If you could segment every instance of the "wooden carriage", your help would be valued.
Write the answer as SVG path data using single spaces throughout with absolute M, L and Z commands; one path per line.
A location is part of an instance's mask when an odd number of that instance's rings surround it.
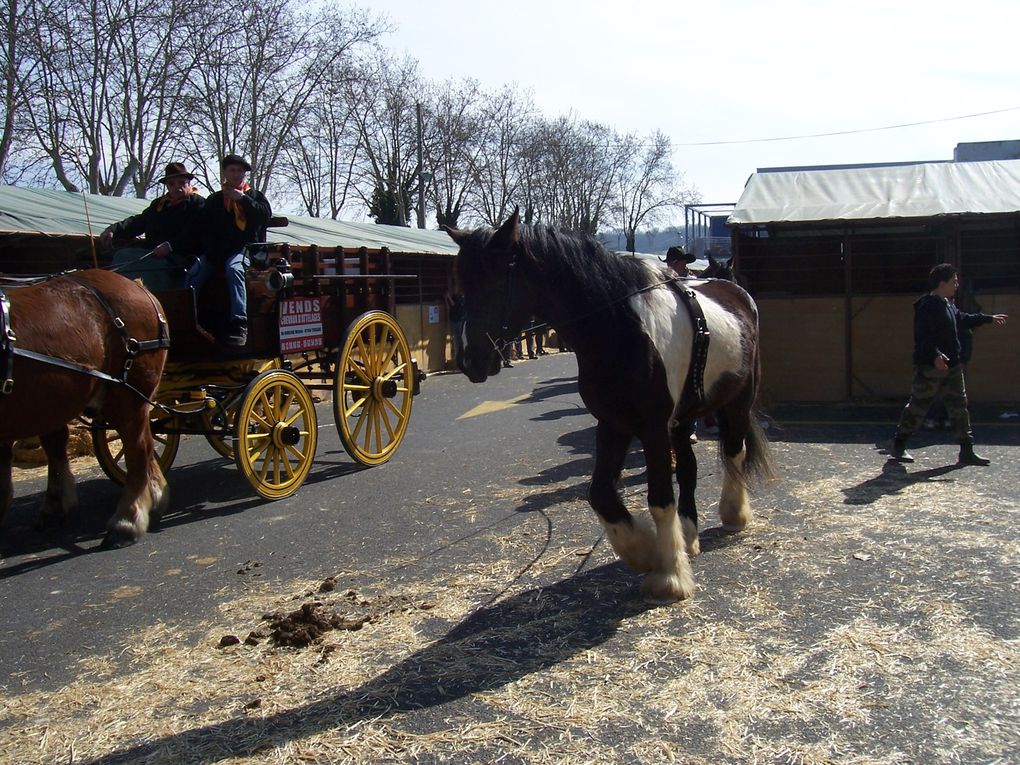
M 227 294 L 222 282 L 211 281 L 200 295 L 190 288 L 153 290 L 163 305 L 170 328 L 171 348 L 151 419 L 159 463 L 165 473 L 170 468 L 183 435 L 203 435 L 218 454 L 232 459 L 258 494 L 272 500 L 286 497 L 296 492 L 311 470 L 317 443 L 316 398 L 331 398 L 334 419 L 345 450 L 355 461 L 368 466 L 384 463 L 396 452 L 407 430 L 413 402 L 424 376 L 411 356 L 406 336 L 395 318 L 395 280 L 416 277 L 393 275 L 389 252 L 304 249 L 270 243 L 251 247 L 251 264 L 246 273 L 249 323 L 248 343 L 242 348 L 230 348 L 217 341 L 217 327 L 226 317 Z M 93 424 L 93 439 L 99 463 L 110 477 L 123 483 L 126 472 L 117 434 L 99 422 Z M 274 219 L 273 226 L 286 225 L 285 219 Z

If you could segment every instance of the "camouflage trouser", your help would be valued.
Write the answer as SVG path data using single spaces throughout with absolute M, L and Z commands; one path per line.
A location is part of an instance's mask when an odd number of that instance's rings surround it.
M 939 395 L 947 410 L 956 439 L 961 443 L 969 443 L 973 440 L 962 364 L 959 364 L 945 372 L 940 372 L 932 366 L 915 366 L 910 399 L 900 417 L 895 438 L 906 440 L 920 425 L 934 397 Z

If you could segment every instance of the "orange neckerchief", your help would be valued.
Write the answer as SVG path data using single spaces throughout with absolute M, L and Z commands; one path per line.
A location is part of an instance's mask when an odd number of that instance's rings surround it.
M 237 201 L 230 199 L 224 195 L 224 205 L 226 210 L 230 211 L 233 215 L 235 224 L 239 230 L 244 231 L 247 225 L 246 215 L 244 207 Z M 239 190 L 243 193 L 250 189 L 249 184 L 245 182 Z
M 161 211 L 166 207 L 172 207 L 187 201 L 189 195 L 195 192 L 195 188 L 189 185 L 186 188 L 184 195 L 179 199 L 175 201 L 171 201 L 169 193 L 164 194 L 164 195 L 156 200 L 155 205 L 156 212 Z

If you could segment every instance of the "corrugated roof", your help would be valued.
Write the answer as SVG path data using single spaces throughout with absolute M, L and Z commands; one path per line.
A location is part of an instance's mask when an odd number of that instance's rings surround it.
M 944 215 L 1020 213 L 1020 160 L 935 163 L 860 168 L 757 173 L 750 178 L 733 212 L 727 220 L 728 225 L 900 218 L 925 218 Z
M 131 198 L 85 195 L 56 190 L 0 186 L 0 233 L 35 233 L 47 235 L 80 235 L 97 234 L 112 223 L 141 212 L 151 201 Z M 273 242 L 332 247 L 380 249 L 386 247 L 394 254 L 455 255 L 459 249 L 445 232 L 363 223 L 354 223 L 298 216 L 288 216 L 290 222 L 286 228 L 270 229 L 268 239 Z

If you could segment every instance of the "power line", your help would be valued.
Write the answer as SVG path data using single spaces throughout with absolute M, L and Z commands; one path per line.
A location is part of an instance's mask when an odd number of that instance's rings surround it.
M 798 140 L 810 138 L 829 137 L 867 133 L 955 121 L 1003 113 L 1020 110 L 1020 106 L 1015 106 L 1002 109 L 971 114 L 893 125 L 879 127 L 779 137 L 748 139 L 674 143 L 673 147 L 685 147 L 744 144 Z

